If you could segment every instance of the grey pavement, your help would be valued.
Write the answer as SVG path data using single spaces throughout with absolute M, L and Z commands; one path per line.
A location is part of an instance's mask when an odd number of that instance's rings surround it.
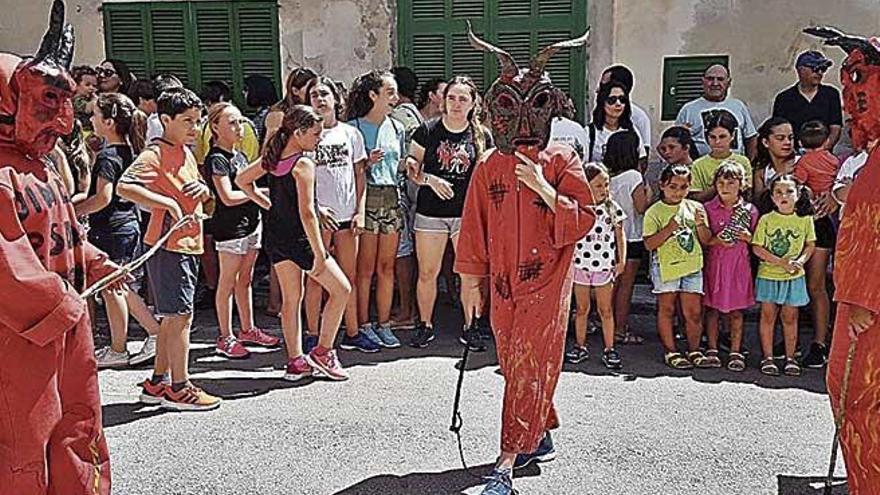
M 462 469 L 455 437 L 448 429 L 461 346 L 456 342 L 460 313 L 448 304 L 438 306 L 440 336 L 427 350 L 404 348 L 371 355 L 341 351 L 340 357 L 353 376 L 344 384 L 310 380 L 294 383 L 281 380 L 284 352 L 259 352 L 244 361 L 232 361 L 212 355 L 217 326 L 210 312 L 199 313 L 194 331 L 191 370 L 195 383 L 226 399 L 219 410 L 200 413 L 175 413 L 137 404 L 137 383 L 148 375 L 149 369 L 109 370 L 100 373 L 106 432 L 111 452 L 114 494 L 310 494 L 478 494 L 480 482 Z M 673 371 L 662 365 L 650 297 L 642 286 L 637 296 L 633 328 L 649 339 L 645 346 L 623 346 L 624 371 L 636 377 L 633 381 L 606 371 L 596 356 L 579 366 L 566 365 L 555 398 L 563 426 L 553 434 L 559 455 L 557 461 L 516 472 L 515 486 L 523 494 L 821 494 L 834 428 L 824 385 L 824 370 L 806 370 L 801 378 L 770 378 L 759 374 L 755 355 L 742 375 L 721 370 Z M 474 475 L 487 474 L 498 451 L 503 383 L 492 352 L 472 356 L 465 378 L 462 401 L 464 455 Z M 278 320 L 260 317 L 261 326 L 280 335 Z M 589 338 L 594 349 L 601 347 L 598 334 Z M 752 321 L 746 328 L 754 342 L 755 327 Z M 132 339 L 143 338 L 141 330 L 132 330 Z M 835 475 L 846 476 L 841 460 Z M 847 493 L 839 485 L 834 494 Z

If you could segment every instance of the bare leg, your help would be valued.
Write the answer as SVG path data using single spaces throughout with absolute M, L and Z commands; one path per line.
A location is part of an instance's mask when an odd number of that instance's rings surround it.
M 274 264 L 270 269 L 269 290 L 266 312 L 267 313 L 273 316 L 277 315 L 280 311 L 282 299 L 281 291 L 276 271 Z
M 220 337 L 224 340 L 232 335 L 232 299 L 243 258 L 242 256 L 226 252 L 218 252 L 219 264 L 220 271 L 215 296 L 216 311 Z
M 676 349 L 673 332 L 673 320 L 676 309 L 678 297 L 678 293 L 665 293 L 657 295 L 658 312 L 657 323 L 658 334 L 662 344 L 666 353 L 675 352 Z
M 740 352 L 742 344 L 744 321 L 743 313 L 740 311 L 733 311 L 728 314 L 728 325 L 730 330 L 731 346 L 731 352 Z
M 376 270 L 377 252 L 379 245 L 379 234 L 365 233 L 361 235 L 357 267 L 357 282 L 356 286 L 357 294 L 358 320 L 361 325 L 368 323 L 370 320 L 370 300 L 372 281 L 373 276 Z
M 309 335 L 318 335 L 320 326 L 320 317 L 321 307 L 323 300 L 323 290 L 319 283 L 310 277 L 307 277 L 305 284 L 305 293 L 304 302 L 307 326 L 306 330 Z M 322 229 L 321 234 L 325 249 L 329 250 L 333 236 L 333 232 Z
M 414 273 L 416 270 L 416 257 L 410 256 L 396 258 L 395 271 L 397 279 L 398 297 L 399 304 L 397 313 L 394 317 L 395 321 L 406 322 L 413 320 L 414 294 L 415 290 L 414 283 Z
M 448 237 L 447 233 L 423 232 L 418 230 L 415 234 L 416 249 L 418 261 L 418 281 L 416 291 L 420 318 L 429 327 L 433 327 L 433 315 L 437 294 L 437 277 L 440 271 Z
M 587 338 L 587 334 L 588 316 L 590 311 L 591 303 L 590 287 L 586 285 L 574 284 L 573 289 L 575 297 L 576 308 L 575 321 L 575 340 L 577 345 L 581 347 L 586 346 Z
M 614 306 L 617 325 L 616 331 L 618 336 L 622 336 L 628 329 L 628 320 L 637 272 L 641 263 L 641 259 L 627 259 L 624 272 L 615 283 L 615 301 Z
M 779 312 L 779 306 L 772 303 L 761 303 L 760 331 L 759 329 L 762 352 L 765 359 L 773 357 L 773 343 L 776 318 Z
M 716 309 L 707 307 L 705 319 L 706 327 L 706 332 L 708 339 L 708 345 L 709 349 L 718 349 L 720 312 Z
M 318 344 L 326 349 L 332 349 L 351 291 L 351 287 L 345 275 L 332 257 L 326 260 L 324 269 L 318 274 L 309 276 L 314 279 L 328 292 L 329 296 L 322 315 L 321 330 Z
M 347 335 L 354 337 L 358 331 L 358 317 L 357 300 L 355 288 L 355 282 L 357 270 L 357 262 L 359 238 L 350 230 L 336 232 L 334 235 L 334 242 L 336 246 L 336 256 L 339 266 L 346 277 L 352 289 L 346 300 L 346 306 L 344 316 Z
M 104 301 L 111 333 L 111 349 L 116 352 L 125 352 L 128 329 L 128 308 L 124 291 L 120 290 L 103 290 L 102 295 Z
M 129 312 L 150 336 L 158 335 L 160 326 L 158 321 L 146 305 L 144 299 L 136 292 L 129 290 L 126 294 L 126 299 L 128 306 Z
M 781 312 L 781 316 L 783 328 L 783 334 L 785 349 L 785 354 L 787 358 L 793 358 L 796 350 L 798 337 L 798 324 L 799 310 L 797 306 L 782 306 Z
M 830 254 L 830 250 L 817 248 L 807 264 L 807 283 L 813 316 L 814 336 L 814 342 L 826 344 L 829 326 L 831 305 L 827 290 L 827 272 Z
M 682 292 L 680 295 L 681 306 L 685 321 L 686 327 L 686 333 L 688 344 L 688 352 L 699 351 L 701 337 L 703 332 L 702 319 L 702 295 Z
M 393 298 L 394 282 L 394 270 L 399 239 L 399 234 L 395 232 L 390 234 L 379 234 L 376 262 L 377 283 L 376 294 L 378 321 L 381 324 L 387 324 L 390 320 L 391 307 Z
M 614 347 L 615 326 L 613 302 L 614 298 L 614 284 L 610 283 L 603 286 L 593 288 L 596 298 L 596 304 L 598 313 L 602 322 L 603 340 L 605 350 L 609 350 Z
M 251 331 L 254 327 L 252 290 L 253 275 L 254 268 L 258 254 L 258 250 L 250 250 L 243 258 L 238 271 L 238 276 L 235 285 L 235 302 L 239 317 L 240 323 L 240 327 L 242 331 Z
M 163 374 L 168 368 L 168 361 L 170 361 L 171 378 L 173 383 L 181 383 L 188 380 L 189 331 L 192 320 L 192 314 L 184 315 L 167 316 L 163 318 L 157 343 L 157 350 L 154 373 L 158 375 Z
M 302 355 L 301 322 L 300 318 L 303 292 L 303 272 L 293 261 L 282 261 L 274 265 L 279 279 L 282 295 L 281 324 L 289 359 L 294 359 Z

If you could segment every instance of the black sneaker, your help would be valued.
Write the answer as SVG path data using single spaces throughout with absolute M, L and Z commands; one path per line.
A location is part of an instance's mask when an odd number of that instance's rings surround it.
M 467 346 L 471 352 L 483 352 L 487 350 L 486 346 L 481 335 L 477 325 L 464 326 L 459 341 L 463 345 Z
M 535 451 L 529 454 L 518 454 L 515 459 L 514 468 L 515 470 L 523 468 L 534 462 L 540 463 L 549 462 L 555 460 L 557 456 L 553 443 L 550 431 L 547 431 L 541 441 L 539 445 Z
M 410 342 L 410 346 L 417 348 L 424 348 L 428 346 L 428 343 L 434 340 L 435 336 L 433 327 L 429 327 L 423 322 L 419 322 L 416 326 L 414 335 Z
M 486 316 L 482 316 L 477 319 L 477 328 L 481 337 L 482 337 L 484 341 L 489 341 L 490 339 L 494 339 L 494 335 L 491 326 L 489 318 Z
M 826 345 L 817 342 L 813 342 L 810 347 L 809 351 L 803 360 L 803 365 L 809 368 L 822 368 L 827 362 L 828 349 Z
M 604 350 L 603 354 L 602 361 L 606 368 L 613 370 L 617 370 L 622 368 L 622 361 L 618 351 L 614 348 Z
M 589 359 L 589 349 L 585 346 L 581 346 L 575 345 L 565 354 L 565 362 L 572 364 L 577 364 L 581 362 Z

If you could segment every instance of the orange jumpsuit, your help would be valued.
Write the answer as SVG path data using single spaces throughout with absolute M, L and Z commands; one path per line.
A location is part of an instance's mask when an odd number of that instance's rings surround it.
M 102 431 L 100 398 L 91 328 L 85 302 L 78 294 L 88 280 L 95 281 L 117 268 L 102 253 L 86 242 L 61 179 L 54 167 L 44 159 L 31 160 L 9 145 L 0 145 L 0 292 L 0 465 L 0 493 L 19 495 L 93 495 L 110 493 L 110 473 L 108 449 Z
M 871 310 L 877 317 L 873 325 L 858 337 L 857 348 L 849 379 L 844 422 L 840 434 L 842 448 L 847 470 L 849 493 L 853 495 L 880 495 L 880 263 L 880 196 L 876 193 L 880 186 L 880 152 L 875 148 L 849 192 L 838 237 L 834 271 L 835 299 L 839 304 L 827 373 L 827 385 L 835 418 L 840 406 L 839 401 L 845 364 L 851 339 L 847 332 L 850 304 Z
M 493 150 L 478 165 L 473 174 L 466 197 L 455 264 L 458 273 L 489 278 L 492 324 L 500 367 L 505 378 L 501 450 L 510 453 L 529 453 L 536 449 L 546 430 L 558 428 L 559 422 L 553 403 L 553 397 L 561 370 L 572 283 L 571 269 L 574 244 L 585 236 L 594 223 L 595 216 L 591 208 L 592 198 L 578 155 L 570 146 L 554 143 L 539 153 L 537 163 L 542 164 L 544 177 L 558 192 L 555 214 L 534 191 L 517 181 L 514 171 L 519 159 Z

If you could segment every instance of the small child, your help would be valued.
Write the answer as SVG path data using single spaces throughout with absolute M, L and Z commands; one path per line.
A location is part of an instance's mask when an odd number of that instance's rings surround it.
M 622 225 L 626 215 L 618 204 L 611 199 L 609 190 L 610 178 L 606 168 L 599 163 L 588 163 L 585 167 L 585 172 L 597 206 L 595 207 L 596 219 L 593 227 L 583 240 L 577 243 L 573 262 L 574 266 L 574 293 L 576 301 L 576 343 L 566 355 L 566 360 L 570 363 L 578 363 L 588 358 L 589 354 L 586 345 L 588 315 L 590 311 L 591 296 L 590 292 L 591 286 L 596 295 L 597 307 L 602 322 L 604 349 L 602 360 L 607 369 L 621 369 L 622 363 L 619 353 L 615 348 L 615 326 L 613 300 L 614 296 L 614 279 L 623 273 L 626 263 L 626 239 Z
M 827 274 L 831 255 L 836 243 L 836 228 L 829 210 L 819 205 L 829 205 L 833 210 L 838 206 L 831 195 L 841 163 L 828 149 L 829 129 L 823 122 L 815 120 L 804 123 L 800 130 L 799 137 L 802 145 L 807 151 L 796 164 L 794 170 L 794 177 L 810 189 L 817 214 L 813 216 L 816 236 L 816 248 L 806 268 L 807 288 L 810 296 L 814 330 L 813 341 L 802 361 L 803 365 L 812 368 L 821 368 L 826 363 L 828 354 L 827 342 L 831 311 L 831 302 L 827 288 Z
M 188 374 L 189 332 L 193 317 L 195 287 L 198 279 L 199 257 L 203 253 L 202 230 L 203 203 L 212 199 L 209 189 L 201 177 L 195 160 L 188 147 L 195 143 L 203 103 L 191 90 L 179 88 L 164 93 L 158 98 L 157 111 L 163 127 L 162 136 L 142 151 L 120 180 L 116 191 L 121 197 L 150 209 L 150 220 L 142 241 L 148 246 L 154 245 L 175 222 L 186 215 L 195 214 L 197 218 L 172 234 L 168 240 L 146 264 L 156 313 L 163 317 L 161 321 L 153 376 L 142 383 L 141 403 L 157 404 L 172 410 L 207 410 L 219 407 L 222 400 L 205 392 L 191 383 Z
M 754 284 L 751 270 L 749 247 L 758 218 L 757 208 L 744 200 L 745 174 L 741 166 L 734 161 L 725 161 L 715 173 L 714 185 L 717 195 L 705 204 L 710 229 L 714 237 L 710 241 L 706 257 L 705 282 L 706 331 L 708 339 L 707 359 L 718 359 L 719 320 L 722 314 L 727 317 L 731 343 L 727 369 L 739 372 L 746 368 L 745 358 L 741 351 L 743 332 L 743 311 L 755 305 Z
M 660 177 L 661 200 L 650 207 L 645 213 L 643 233 L 646 250 L 652 251 L 651 276 L 654 287 L 653 292 L 658 298 L 658 333 L 665 352 L 664 362 L 673 369 L 689 369 L 695 367 L 720 367 L 720 360 L 707 358 L 699 349 L 702 332 L 703 258 L 701 244 L 707 244 L 711 238 L 705 210 L 700 203 L 686 198 L 691 186 L 691 171 L 686 165 L 670 165 L 663 170 Z M 688 350 L 687 359 L 677 352 L 673 332 L 673 322 L 679 298 L 685 319 Z
M 93 101 L 98 88 L 98 77 L 97 72 L 94 67 L 87 65 L 79 65 L 72 68 L 71 74 L 74 80 L 77 84 L 72 102 L 73 105 L 75 118 L 81 122 L 84 131 L 89 132 L 93 130 L 89 105 Z
M 715 194 L 714 179 L 715 173 L 724 161 L 734 161 L 742 167 L 745 175 L 746 191 L 743 196 L 748 197 L 752 181 L 752 167 L 748 157 L 732 152 L 732 148 L 737 138 L 738 122 L 734 116 L 726 110 L 721 109 L 710 112 L 705 123 L 705 138 L 710 147 L 710 152 L 694 161 L 692 165 L 693 178 L 690 198 L 702 202 L 710 200 Z
M 784 374 L 792 376 L 800 376 L 801 368 L 794 357 L 797 341 L 799 307 L 807 305 L 809 301 L 805 279 L 804 267 L 815 249 L 816 235 L 812 218 L 812 208 L 808 191 L 798 183 L 792 174 L 782 174 L 771 181 L 768 187 L 775 210 L 762 216 L 759 221 L 752 241 L 754 253 L 760 260 L 756 284 L 756 298 L 761 304 L 760 337 L 764 358 L 761 363 L 761 373 L 776 376 L 781 373 L 773 357 L 773 340 L 776 320 L 781 311 L 785 351 Z

